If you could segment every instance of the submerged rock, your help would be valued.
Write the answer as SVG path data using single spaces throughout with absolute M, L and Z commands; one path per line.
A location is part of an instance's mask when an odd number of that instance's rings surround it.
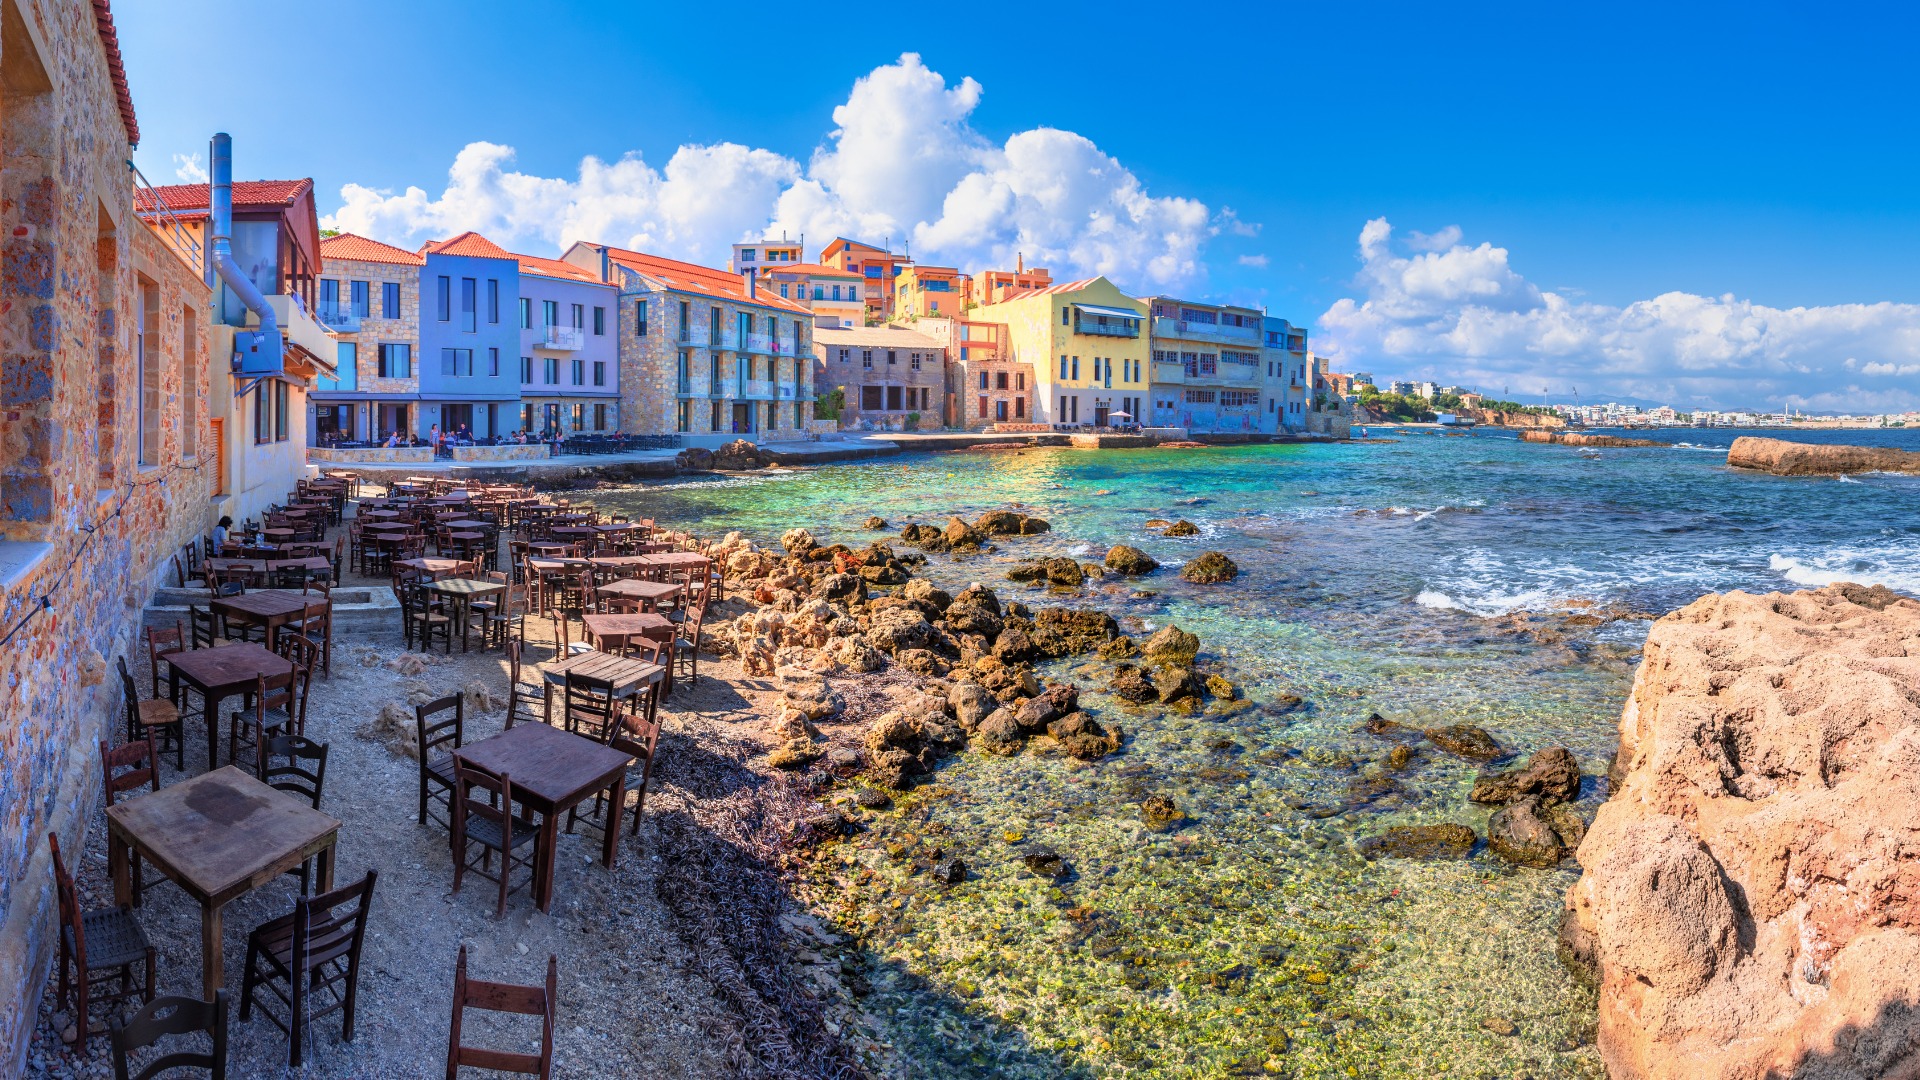
M 1025 732 L 1009 709 L 1001 706 L 982 720 L 975 731 L 975 746 L 981 751 L 1002 756 L 1010 756 L 1018 753 L 1024 743 Z
M 1488 842 L 1491 850 L 1511 862 L 1532 868 L 1549 869 L 1557 865 L 1566 852 L 1559 836 L 1541 812 L 1539 800 L 1534 796 L 1527 796 L 1510 803 L 1495 813 L 1489 822 Z
M 1160 564 L 1138 548 L 1126 545 L 1114 545 L 1105 555 L 1104 564 L 1107 568 L 1126 575 L 1135 576 L 1147 574 L 1158 568 Z
M 1122 738 L 1119 729 L 1104 726 L 1083 712 L 1075 711 L 1047 725 L 1048 734 L 1054 738 L 1068 755 L 1081 760 L 1095 760 L 1120 749 Z
M 1138 704 L 1143 704 L 1158 700 L 1158 691 L 1149 678 L 1147 672 L 1135 665 L 1122 663 L 1116 666 L 1110 676 L 1109 687 L 1110 691 L 1124 700 Z
M 1361 854 L 1369 860 L 1384 857 L 1422 859 L 1464 858 L 1471 852 L 1476 842 L 1476 833 L 1466 825 L 1449 823 L 1444 824 L 1392 827 L 1374 836 L 1362 838 L 1357 845 Z
M 1141 645 L 1140 650 L 1145 657 L 1158 663 L 1179 664 L 1191 664 L 1195 659 L 1200 643 L 1199 637 L 1170 623 L 1154 633 Z
M 1203 584 L 1219 583 L 1234 579 L 1239 572 L 1236 564 L 1222 552 L 1210 551 L 1203 553 L 1183 566 L 1180 576 L 1186 581 Z
M 1423 733 L 1439 747 L 1448 752 L 1470 760 L 1485 761 L 1501 757 L 1504 752 L 1490 734 L 1483 729 L 1473 725 L 1460 724 L 1426 729 Z
M 965 881 L 967 874 L 966 862 L 957 857 L 950 857 L 937 861 L 930 872 L 934 880 L 944 885 L 958 885 Z
M 1471 801 L 1493 805 L 1504 805 L 1526 795 L 1538 796 L 1543 806 L 1577 799 L 1581 780 L 1578 764 L 1571 752 L 1562 747 L 1552 747 L 1535 753 L 1519 768 L 1500 773 L 1483 775 L 1477 778 L 1468 797 Z
M 1165 828 L 1185 819 L 1185 814 L 1170 797 L 1162 794 L 1152 794 L 1143 799 L 1140 805 L 1141 820 L 1150 827 L 1157 829 Z
M 1028 870 L 1040 876 L 1056 880 L 1066 876 L 1068 872 L 1068 865 L 1062 856 L 1051 848 L 1043 847 L 1032 847 L 1021 853 L 1020 860 Z
M 1165 528 L 1163 535 L 1171 537 L 1181 537 L 1198 535 L 1200 531 L 1196 525 L 1184 519 L 1180 519 Z
M 886 530 L 889 526 L 885 519 L 878 516 L 869 516 L 863 523 L 863 527 L 870 530 Z

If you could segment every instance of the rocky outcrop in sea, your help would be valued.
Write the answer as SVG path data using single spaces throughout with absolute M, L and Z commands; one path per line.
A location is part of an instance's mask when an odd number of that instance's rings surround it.
M 1561 954 L 1599 984 L 1599 1046 L 1613 1079 L 1759 1080 L 1763 1077 L 1879 1078 L 1920 1076 L 1920 603 L 1884 589 L 1842 584 L 1810 592 L 1709 595 L 1657 621 L 1623 716 L 1615 787 L 1576 853 L 1585 873 L 1569 893 Z
M 1920 453 L 1878 447 L 1808 444 L 1762 437 L 1742 436 L 1733 442 L 1727 458 L 1728 466 L 1763 471 L 1779 475 L 1833 475 L 1870 472 L 1920 474 Z

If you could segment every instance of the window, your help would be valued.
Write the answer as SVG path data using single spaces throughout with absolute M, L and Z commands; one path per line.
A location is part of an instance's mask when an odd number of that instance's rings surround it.
M 437 315 L 438 321 L 445 322 L 451 321 L 451 278 L 443 275 L 437 277 Z
M 543 369 L 544 383 L 547 385 L 557 385 L 559 381 L 559 363 L 558 358 L 544 358 Z
M 400 319 L 401 293 L 400 284 L 396 282 L 385 282 L 382 289 L 382 317 L 386 319 Z
M 411 364 L 411 345 L 399 343 L 381 343 L 378 348 L 378 373 L 380 377 L 391 378 L 408 378 L 412 377 Z
M 571 429 L 578 432 L 584 428 L 585 412 L 584 404 L 575 403 L 571 409 Z
M 487 300 L 488 323 L 496 325 L 500 322 L 499 307 L 500 292 L 498 279 L 488 279 L 486 292 Z
M 710 430 L 716 432 L 721 431 L 723 422 L 723 404 L 719 401 L 714 401 L 711 406 L 710 415 Z
M 779 287 L 779 293 L 782 298 L 789 298 L 789 285 L 785 283 L 781 283 Z
M 980 371 L 978 377 L 979 385 L 979 389 L 985 390 L 989 388 L 989 374 L 985 371 Z
M 604 404 L 595 404 L 594 409 L 594 430 L 598 431 L 602 431 L 606 430 L 607 406 Z
M 676 429 L 680 432 L 689 432 L 691 428 L 691 403 L 685 400 L 677 402 Z
M 592 382 L 594 386 L 605 386 L 606 363 L 603 361 L 595 361 L 593 364 L 593 378 Z
M 898 386 L 890 386 L 886 388 L 888 401 L 887 408 L 893 411 L 898 411 L 902 409 L 902 388 Z
M 595 336 L 605 336 L 605 321 L 606 309 L 602 306 L 594 306 L 593 311 L 593 332 Z
M 529 386 L 533 381 L 533 357 L 523 355 L 520 359 L 520 382 Z
M 322 312 L 336 312 L 339 307 L 339 281 L 335 279 L 328 279 L 322 278 L 319 284 L 319 301 Z
M 350 281 L 350 290 L 351 313 L 356 317 L 365 318 L 370 315 L 370 283 L 366 281 Z
M 261 381 L 256 387 L 252 395 L 254 402 L 254 439 L 256 444 L 263 444 L 270 441 L 272 403 L 269 394 L 269 381 Z
M 861 407 L 863 411 L 880 411 L 883 407 L 883 387 L 869 385 L 861 387 Z
M 648 308 L 648 301 L 643 299 L 635 302 L 636 327 L 636 335 L 642 337 L 647 336 L 649 331 Z M 684 322 L 685 306 L 684 303 L 681 309 Z
M 921 370 L 921 354 L 913 351 L 910 355 L 910 366 L 911 370 L 916 372 Z
M 890 349 L 886 351 L 886 360 L 888 366 L 895 366 L 897 361 L 896 351 Z
M 1063 326 L 1071 324 L 1071 309 L 1062 307 L 1062 324 Z
M 1025 417 L 1024 407 L 1025 397 L 1017 397 L 1013 399 L 1014 415 L 1017 420 Z
M 550 327 L 559 325 L 558 310 L 558 301 L 544 300 L 542 306 L 543 326 Z
M 441 372 L 442 376 L 467 377 L 473 376 L 473 349 L 442 348 Z
M 500 361 L 499 350 L 496 346 L 495 348 L 489 348 L 489 375 L 496 378 L 500 373 Z
M 190 456 L 198 453 L 199 412 L 197 338 L 198 334 L 198 317 L 192 308 L 182 308 L 182 345 L 181 360 L 182 382 L 182 453 Z
M 585 385 L 585 359 L 576 358 L 571 361 L 570 368 L 571 384 L 575 386 Z
M 523 297 L 519 298 L 520 327 L 524 329 L 531 329 L 533 325 L 532 318 L 532 302 L 530 298 Z
M 1026 387 L 1024 372 L 1015 372 L 1015 384 L 1014 389 L 1023 391 Z
M 274 406 L 274 442 L 288 441 L 288 418 L 290 391 L 288 383 L 282 380 L 271 380 L 269 384 L 273 387 Z
M 533 410 L 533 405 L 529 404 L 522 404 L 521 414 L 520 430 L 529 432 L 534 429 Z
M 1068 358 L 1065 354 L 1060 357 L 1060 370 L 1059 377 L 1063 380 L 1068 377 Z
M 139 374 L 137 402 L 140 432 L 138 460 L 141 465 L 159 464 L 163 429 L 161 407 L 165 397 L 162 393 L 159 290 L 157 286 L 142 280 L 138 286 L 139 316 L 135 331 L 134 345 Z M 191 393 L 193 385 L 187 384 L 182 391 Z
M 571 304 L 572 325 L 574 329 L 585 329 L 585 309 L 583 304 Z
M 685 341 L 690 341 L 690 304 L 683 300 L 678 306 L 680 340 Z M 641 315 L 645 316 L 644 301 Z
M 1078 365 L 1078 358 L 1076 356 L 1071 358 L 1071 378 L 1076 380 L 1079 378 Z
M 862 352 L 862 361 L 863 369 L 871 370 L 873 366 L 873 351 L 865 348 Z
M 468 332 L 477 332 L 477 280 L 473 278 L 462 278 L 460 298 L 461 330 Z
M 1009 380 L 1008 373 L 1004 372 L 997 372 L 995 376 L 995 388 L 1001 390 L 1005 390 L 1009 388 Z

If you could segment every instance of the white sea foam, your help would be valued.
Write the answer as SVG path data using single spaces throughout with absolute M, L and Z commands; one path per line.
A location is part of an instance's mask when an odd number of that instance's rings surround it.
M 1842 474 L 1837 477 L 1837 480 L 1842 483 L 1859 483 L 1861 482 L 1849 476 Z
M 1776 553 L 1769 557 L 1769 567 L 1792 584 L 1807 587 L 1821 587 L 1845 581 L 1863 585 L 1882 585 L 1903 592 L 1920 594 L 1920 551 L 1915 550 L 1916 545 L 1908 543 L 1877 549 L 1864 549 L 1849 547 L 1834 548 L 1820 553 L 1795 556 Z
M 1087 555 L 1093 552 L 1093 547 L 1087 543 L 1081 543 L 1069 549 L 1068 554 L 1077 557 Z

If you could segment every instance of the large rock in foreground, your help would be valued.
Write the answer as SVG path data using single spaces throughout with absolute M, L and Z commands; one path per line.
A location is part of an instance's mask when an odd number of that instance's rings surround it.
M 1590 936 L 1599 979 L 1599 1046 L 1612 1079 L 1759 1080 L 1763 1077 L 1880 1078 L 1920 1076 L 1920 656 L 1920 603 L 1850 584 L 1791 594 L 1707 596 L 1655 623 L 1621 724 L 1622 782 L 1577 850 L 1584 875 L 1571 891 L 1563 939 Z
M 1728 466 L 1765 471 L 1779 475 L 1829 475 L 1875 471 L 1920 474 L 1920 452 L 1861 446 L 1807 444 L 1761 437 L 1744 436 L 1736 439 L 1729 450 Z

